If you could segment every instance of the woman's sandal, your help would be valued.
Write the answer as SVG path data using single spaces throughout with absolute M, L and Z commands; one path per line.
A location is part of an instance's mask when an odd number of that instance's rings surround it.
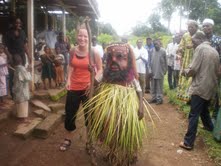
M 63 152 L 68 150 L 71 145 L 71 140 L 70 139 L 66 139 L 65 137 L 63 144 L 62 142 L 59 148 L 60 151 L 64 151 Z

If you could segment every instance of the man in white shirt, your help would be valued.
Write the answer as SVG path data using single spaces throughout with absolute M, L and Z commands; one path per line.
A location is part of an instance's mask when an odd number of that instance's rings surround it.
M 57 35 L 55 31 L 54 31 L 52 26 L 49 26 L 48 31 L 45 32 L 45 40 L 47 45 L 51 50 L 54 54 L 55 51 L 55 44 L 57 41 Z
M 176 55 L 176 52 L 178 48 L 178 44 L 176 43 L 176 39 L 174 35 L 173 37 L 173 42 L 169 43 L 167 46 L 166 50 L 167 56 L 168 72 L 168 80 L 169 88 L 172 89 L 174 88 L 173 83 L 173 77 L 172 79 L 173 75 L 174 63 L 174 59 Z
M 97 44 L 97 40 L 96 36 L 93 36 L 92 39 L 92 45 L 98 52 L 101 58 L 103 59 L 103 53 L 104 55 L 103 47 L 101 45 Z
M 146 64 L 148 64 L 148 54 L 147 50 L 143 47 L 143 41 L 140 39 L 138 39 L 137 42 L 137 46 L 134 50 L 136 61 L 137 73 L 138 71 L 139 76 L 139 80 L 143 94 L 145 93 L 146 81 Z

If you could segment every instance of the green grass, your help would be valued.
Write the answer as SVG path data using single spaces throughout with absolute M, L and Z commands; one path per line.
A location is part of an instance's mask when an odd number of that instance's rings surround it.
M 198 131 L 199 135 L 202 137 L 206 146 L 207 152 L 210 158 L 212 158 L 215 162 L 217 166 L 221 166 L 221 143 L 217 142 L 213 137 L 212 133 L 202 129 L 199 126 Z M 188 118 L 188 114 L 190 110 L 190 107 L 183 102 L 177 99 L 176 96 L 176 91 L 174 90 L 169 90 L 168 82 L 167 80 L 167 76 L 165 76 L 164 85 L 164 92 L 167 97 L 168 97 L 169 101 L 171 104 L 179 106 L 179 111 L 182 111 Z M 201 124 L 201 121 L 200 122 Z

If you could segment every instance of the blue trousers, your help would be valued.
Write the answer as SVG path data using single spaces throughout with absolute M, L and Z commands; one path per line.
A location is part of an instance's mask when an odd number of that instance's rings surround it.
M 189 115 L 189 123 L 187 132 L 184 138 L 184 144 L 188 146 L 193 147 L 196 136 L 198 124 L 199 117 L 200 115 L 203 124 L 205 128 L 206 129 L 210 131 L 214 130 L 213 129 L 213 123 L 212 123 L 210 115 L 208 110 L 209 102 L 209 101 L 202 98 L 196 95 L 192 95 L 191 97 L 191 101 L 190 106 L 191 104 L 191 109 Z

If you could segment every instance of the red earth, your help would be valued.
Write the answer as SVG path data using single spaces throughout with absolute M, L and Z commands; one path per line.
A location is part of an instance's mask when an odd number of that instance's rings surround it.
M 15 118 L 9 118 L 0 122 L 0 165 L 3 166 L 90 166 L 90 157 L 85 150 L 85 131 L 84 123 L 82 118 L 78 118 L 77 129 L 73 136 L 72 144 L 68 151 L 64 152 L 59 151 L 59 146 L 64 138 L 64 128 L 62 122 L 47 139 L 40 139 L 31 136 L 25 140 L 14 136 L 13 133 L 16 129 L 19 123 Z M 187 126 L 187 120 L 181 112 L 177 111 L 176 106 L 170 105 L 165 97 L 163 105 L 158 105 L 152 104 L 152 106 L 159 115 L 162 120 L 158 120 L 154 115 L 156 129 L 150 128 L 148 138 L 144 138 L 144 145 L 139 155 L 137 166 L 211 166 L 215 166 L 215 163 L 208 156 L 206 152 L 206 148 L 201 137 L 198 136 L 196 140 L 195 147 L 192 151 L 185 151 L 178 146 L 183 139 Z M 97 148 L 97 158 L 98 166 L 109 166 L 103 159 L 105 155 L 101 149 Z M 31 112 L 36 108 L 31 107 Z M 149 94 L 145 98 L 150 99 Z M 31 116 L 34 116 L 32 112 Z

